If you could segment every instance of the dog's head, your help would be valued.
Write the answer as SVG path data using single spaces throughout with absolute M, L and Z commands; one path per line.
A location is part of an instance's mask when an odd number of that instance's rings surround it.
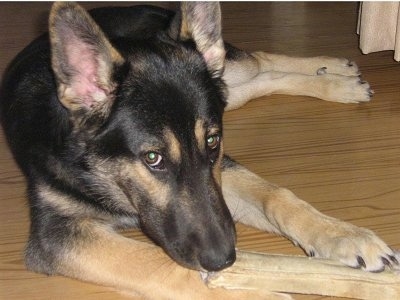
M 103 190 L 102 201 L 110 201 L 109 207 L 118 207 L 130 214 L 137 214 L 142 230 L 157 243 L 176 261 L 190 268 L 210 270 L 219 270 L 232 264 L 235 259 L 235 231 L 233 221 L 222 196 L 220 166 L 223 154 L 222 129 L 222 117 L 224 106 L 224 85 L 221 79 L 225 53 L 221 36 L 220 13 L 218 3 L 187 3 L 182 6 L 177 39 L 170 38 L 174 28 L 149 40 L 135 40 L 119 39 L 110 41 L 85 10 L 74 4 L 56 3 L 50 17 L 50 32 L 52 68 L 56 78 L 59 100 L 69 112 L 74 134 L 87 160 L 86 168 L 110 187 L 110 191 Z

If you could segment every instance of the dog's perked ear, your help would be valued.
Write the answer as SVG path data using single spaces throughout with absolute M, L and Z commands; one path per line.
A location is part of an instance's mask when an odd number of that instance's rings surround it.
M 49 30 L 50 34 L 52 67 L 56 77 L 58 88 L 58 93 L 59 99 L 66 108 L 73 112 L 78 111 L 86 113 L 90 113 L 94 111 L 105 113 L 109 110 L 113 101 L 113 93 L 117 85 L 113 81 L 113 71 L 115 66 L 123 64 L 123 59 L 116 49 L 114 49 L 101 30 L 85 10 L 75 3 L 56 2 L 52 8 L 49 20 Z
M 181 40 L 186 40 L 191 39 L 195 42 L 197 49 L 203 56 L 210 71 L 216 76 L 221 77 L 224 69 L 225 54 L 225 50 L 221 32 L 221 14 L 219 2 L 183 2 L 181 5 L 181 20 L 179 36 Z

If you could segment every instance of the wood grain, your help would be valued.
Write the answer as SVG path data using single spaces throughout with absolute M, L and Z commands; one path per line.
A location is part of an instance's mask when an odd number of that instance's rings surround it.
M 356 105 L 346 105 L 325 102 L 311 98 L 277 95 L 256 99 L 239 110 L 227 113 L 225 117 L 225 151 L 250 169 L 271 181 L 288 188 L 326 214 L 372 229 L 394 248 L 400 248 L 400 65 L 392 60 L 392 52 L 380 52 L 365 56 L 360 53 L 356 34 L 357 4 L 350 2 L 341 3 L 295 2 L 264 3 L 222 3 L 225 39 L 249 51 L 262 50 L 284 54 L 305 56 L 324 55 L 347 57 L 358 62 L 365 79 L 369 81 L 376 93 L 371 103 Z M 130 299 L 106 288 L 84 283 L 61 277 L 48 277 L 26 271 L 23 264 L 22 255 L 29 228 L 24 179 L 13 161 L 5 142 L 4 135 L 0 132 L 0 299 Z M 2 73 L 9 60 L 33 38 L 46 30 L 46 17 L 50 3 L 0 3 L 0 72 Z M 272 253 L 293 254 L 302 254 L 301 250 L 295 247 L 286 239 L 238 225 L 238 248 Z M 295 295 L 296 299 L 313 300 L 330 299 L 326 297 Z M 128 236 L 145 239 L 139 232 L 126 232 Z M 104 3 L 84 3 L 85 7 L 104 6 Z M 171 8 L 176 4 L 157 3 Z

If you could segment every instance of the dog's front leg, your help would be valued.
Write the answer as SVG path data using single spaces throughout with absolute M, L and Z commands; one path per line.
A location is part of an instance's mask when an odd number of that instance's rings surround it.
M 64 235 L 68 240 L 62 240 L 59 235 L 52 240 L 49 235 L 46 242 L 53 249 L 46 249 L 47 253 L 43 253 L 43 249 L 36 249 L 32 246 L 37 244 L 32 238 L 28 250 L 27 264 L 29 268 L 35 271 L 44 272 L 37 260 L 40 256 L 53 257 L 51 273 L 62 275 L 97 284 L 114 288 L 118 291 L 138 296 L 142 299 L 172 299 L 176 300 L 183 299 L 292 299 L 289 296 L 282 294 L 240 290 L 227 290 L 222 288 L 212 289 L 208 288 L 201 278 L 200 272 L 184 268 L 173 261 L 158 246 L 133 240 L 122 236 L 104 224 L 86 219 L 78 221 L 71 220 L 67 222 L 71 232 Z M 57 253 L 52 252 L 57 249 Z
M 271 184 L 225 157 L 224 168 L 222 174 L 222 187 L 224 197 L 233 216 L 234 220 L 260 229 L 280 234 L 285 236 L 304 249 L 309 256 L 323 257 L 338 260 L 345 264 L 356 268 L 360 267 L 369 271 L 380 271 L 387 265 L 398 265 L 398 262 L 392 250 L 379 238 L 373 232 L 327 216 L 321 213 L 305 202 L 301 200 L 288 190 Z

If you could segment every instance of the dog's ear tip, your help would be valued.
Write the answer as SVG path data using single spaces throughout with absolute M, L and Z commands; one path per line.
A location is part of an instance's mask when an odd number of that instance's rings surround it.
M 72 8 L 72 7 L 70 2 L 56 1 L 52 6 L 51 8 L 51 12 L 50 17 L 57 15 L 59 12 L 65 9 L 68 9 Z
M 54 2 L 51 9 L 54 10 L 67 9 L 71 9 L 79 7 L 79 5 L 78 4 L 74 2 L 64 1 L 57 1 L 55 2 Z
M 55 1 L 51 8 L 49 19 L 51 20 L 49 21 L 54 20 L 58 17 L 67 18 L 68 16 L 72 16 L 74 14 L 70 14 L 67 12 L 73 12 L 84 11 L 84 9 L 78 4 L 74 2 Z
M 203 56 L 210 71 L 219 78 L 223 72 L 225 57 L 225 52 L 224 43 L 222 37 L 221 12 L 219 3 L 215 2 L 184 2 L 181 6 L 180 38 L 184 40 L 191 38 L 195 42 L 197 49 Z

